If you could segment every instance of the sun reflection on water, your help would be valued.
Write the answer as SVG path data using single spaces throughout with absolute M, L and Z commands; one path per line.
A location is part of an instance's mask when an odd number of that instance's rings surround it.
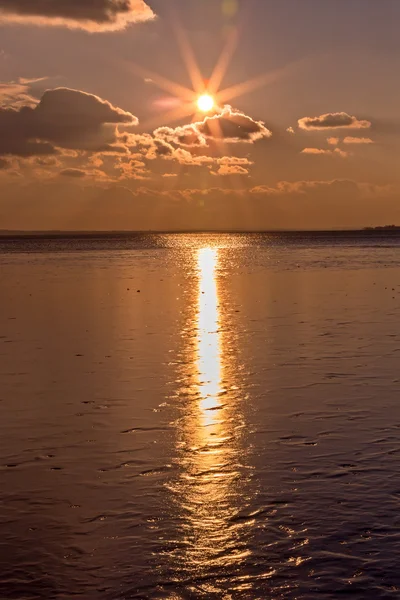
M 219 306 L 216 276 L 216 271 L 218 260 L 218 249 L 205 248 L 200 250 L 198 254 L 199 287 L 198 328 L 198 361 L 199 381 L 198 388 L 201 396 L 200 411 L 204 426 L 211 426 L 215 424 L 215 416 L 211 411 L 216 410 L 222 406 L 219 397 L 221 390 L 221 355 L 219 325 Z
M 180 476 L 174 490 L 178 508 L 183 552 L 179 553 L 184 575 L 196 580 L 203 593 L 210 594 L 219 593 L 226 585 L 224 578 L 228 570 L 233 584 L 235 572 L 239 573 L 243 559 L 250 554 L 243 535 L 243 528 L 249 526 L 238 516 L 244 507 L 243 490 L 244 482 L 242 462 L 244 450 L 241 446 L 243 422 L 240 411 L 240 400 L 239 390 L 232 378 L 233 368 L 228 363 L 224 349 L 225 341 L 221 330 L 223 318 L 221 314 L 218 283 L 219 249 L 206 247 L 198 250 L 197 259 L 198 286 L 196 326 L 196 345 L 191 382 L 186 392 L 180 429 L 179 454 Z

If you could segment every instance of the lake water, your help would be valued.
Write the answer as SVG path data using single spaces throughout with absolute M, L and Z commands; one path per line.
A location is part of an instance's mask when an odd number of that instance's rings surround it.
M 57 600 L 190 599 L 374 599 L 400 599 L 400 236 L 362 235 L 136 235 L 103 239 L 36 239 L 0 240 L 0 598 Z

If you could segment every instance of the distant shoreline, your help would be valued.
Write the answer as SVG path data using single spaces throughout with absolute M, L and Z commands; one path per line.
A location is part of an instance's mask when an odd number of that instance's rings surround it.
M 239 235 L 306 236 L 344 237 L 359 236 L 366 237 L 377 234 L 387 237 L 400 236 L 400 226 L 383 226 L 381 227 L 369 227 L 361 229 L 327 230 L 216 230 L 179 230 L 161 231 L 153 230 L 109 231 L 89 231 L 85 230 L 79 231 L 38 231 L 0 230 L 0 240 L 25 239 L 119 239 L 123 239 L 135 236 L 160 235 L 229 235 L 227 234 Z

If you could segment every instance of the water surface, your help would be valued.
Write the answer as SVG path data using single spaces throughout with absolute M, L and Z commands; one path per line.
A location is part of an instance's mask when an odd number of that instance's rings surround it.
M 356 599 L 399 598 L 400 390 L 400 237 L 381 235 L 245 235 L 241 234 L 137 235 L 126 237 L 79 239 L 0 239 L 1 284 L 0 305 L 0 593 L 1 599 L 118 600 L 134 598 L 327 599 L 350 596 Z

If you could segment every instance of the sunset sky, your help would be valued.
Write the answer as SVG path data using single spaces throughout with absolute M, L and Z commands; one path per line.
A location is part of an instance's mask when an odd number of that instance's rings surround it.
M 400 36 L 400 4 L 399 0 L 137 0 L 0 0 L 0 229 L 128 230 L 145 229 L 287 229 L 344 228 L 400 223 L 400 173 L 398 167 L 400 144 Z

